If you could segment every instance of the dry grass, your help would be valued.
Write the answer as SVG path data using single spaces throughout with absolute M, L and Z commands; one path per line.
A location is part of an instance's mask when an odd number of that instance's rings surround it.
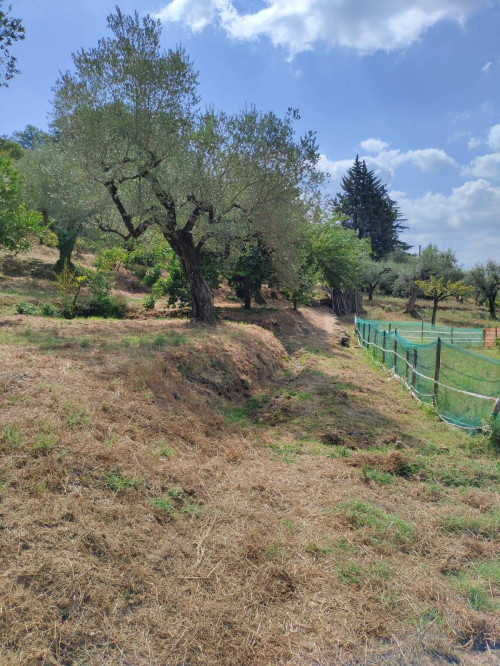
M 276 302 L 250 315 L 225 303 L 223 315 L 246 323 L 227 323 L 215 328 L 192 327 L 187 321 L 54 321 L 33 317 L 4 317 L 0 331 L 2 421 L 0 482 L 1 546 L 0 664 L 128 664 L 132 665 L 243 664 L 493 664 L 500 635 L 497 611 L 500 584 L 494 574 L 500 553 L 498 538 L 498 477 L 479 474 L 483 467 L 498 471 L 498 461 L 483 438 L 467 439 L 424 412 L 381 371 L 367 363 L 362 350 L 337 346 L 342 331 L 326 310 L 305 309 L 297 314 Z

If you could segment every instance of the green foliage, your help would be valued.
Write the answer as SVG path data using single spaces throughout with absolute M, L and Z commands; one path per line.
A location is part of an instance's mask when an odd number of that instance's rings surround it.
M 46 247 L 55 248 L 58 246 L 58 240 L 57 236 L 54 232 L 47 228 L 43 230 L 43 231 L 39 236 L 40 243 Z
M 197 110 L 197 76 L 191 62 L 182 49 L 167 51 L 161 49 L 160 23 L 149 16 L 126 16 L 118 10 L 107 18 L 113 37 L 100 40 L 95 48 L 78 51 L 74 56 L 74 72 L 62 75 L 55 88 L 54 123 L 62 142 L 69 146 L 77 164 L 83 164 L 108 200 L 111 222 L 100 228 L 118 232 L 127 240 L 139 238 L 156 225 L 183 265 L 183 277 L 188 283 L 194 318 L 210 322 L 215 318 L 209 272 L 219 273 L 212 260 L 225 260 L 233 253 L 238 254 L 242 244 L 260 235 L 273 255 L 273 263 L 282 284 L 291 282 L 300 256 L 298 235 L 324 176 L 316 167 L 319 157 L 315 136 L 311 131 L 299 138 L 294 135 L 298 112 L 291 110 L 281 119 L 272 112 L 262 113 L 252 107 L 233 115 Z M 171 274 L 171 285 L 163 285 L 172 302 L 182 302 L 180 286 Z
M 483 299 L 488 303 L 490 319 L 496 320 L 496 300 L 500 290 L 500 264 L 491 260 L 485 263 L 477 265 L 468 272 L 466 278 L 466 282 L 474 288 L 478 298 Z
M 104 477 L 105 485 L 112 491 L 117 493 L 129 490 L 135 490 L 144 484 L 144 480 L 139 477 L 130 477 L 122 474 L 116 471 L 112 471 Z
M 324 222 L 312 224 L 310 228 L 310 247 L 309 262 L 317 276 L 331 288 L 345 289 L 359 286 L 361 279 L 361 269 L 363 262 L 367 260 L 370 254 L 370 248 L 368 242 L 358 238 L 355 231 L 344 228 L 337 220 L 333 219 Z
M 37 315 L 39 314 L 37 306 L 31 303 L 21 302 L 16 307 L 16 314 L 33 315 Z
M 0 248 L 16 251 L 25 251 L 29 249 L 30 245 L 28 238 L 30 234 L 38 234 L 42 232 L 43 227 L 41 215 L 27 208 L 24 204 L 22 198 L 23 181 L 19 173 L 6 158 L 0 157 Z
M 102 269 L 98 269 L 97 271 L 89 272 L 86 278 L 86 285 L 88 289 L 90 297 L 89 305 L 84 314 L 90 316 L 95 316 L 107 318 L 121 318 L 125 315 L 126 309 L 125 304 L 115 298 L 111 297 L 111 293 L 115 283 L 108 272 Z
M 153 294 L 149 294 L 151 295 L 146 296 L 143 302 L 143 307 L 147 310 L 153 310 L 155 307 L 156 300 Z
M 112 271 L 117 271 L 128 262 L 128 253 L 123 247 L 115 247 L 110 248 L 102 249 L 97 255 L 94 262 L 95 267 L 99 270 L 105 273 Z
M 11 9 L 10 5 L 6 11 L 0 10 L 0 86 L 8 86 L 8 81 L 12 79 L 14 75 L 20 73 L 16 68 L 16 58 L 10 54 L 10 48 L 13 42 L 23 40 L 25 31 L 20 19 L 11 17 L 8 13 Z
M 231 268 L 228 281 L 229 285 L 235 288 L 236 295 L 240 298 L 244 300 L 245 307 L 250 308 L 251 299 L 261 288 L 263 283 L 269 281 L 273 276 L 271 264 L 271 254 L 259 239 L 255 242 L 247 242 Z
M 52 303 L 48 302 L 44 302 L 40 304 L 39 309 L 40 307 L 40 312 L 43 316 L 50 317 L 56 317 L 60 316 L 60 312 L 59 311 Z
M 86 279 L 86 276 L 80 276 L 73 270 L 69 267 L 68 262 L 65 262 L 62 270 L 57 277 L 58 289 L 61 300 L 61 309 L 63 316 L 68 318 L 73 316 L 75 311 L 77 299 L 80 293 L 81 288 Z
M 394 515 L 385 512 L 369 502 L 354 501 L 338 504 L 337 509 L 344 516 L 346 521 L 355 529 L 368 529 L 372 535 L 372 539 L 374 544 L 385 541 L 398 545 L 405 543 L 414 536 L 414 529 L 411 525 Z
M 401 216 L 396 203 L 388 196 L 386 188 L 374 175 L 373 171 L 367 169 L 365 161 L 360 161 L 357 156 L 354 163 L 343 178 L 341 184 L 343 192 L 337 194 L 334 204 L 337 215 L 341 216 L 343 225 L 347 228 L 353 230 L 359 239 L 369 239 L 372 251 L 376 259 L 384 257 L 398 248 L 409 249 L 407 245 L 401 242 L 398 237 L 401 230 L 407 228 L 402 224 L 405 220 Z

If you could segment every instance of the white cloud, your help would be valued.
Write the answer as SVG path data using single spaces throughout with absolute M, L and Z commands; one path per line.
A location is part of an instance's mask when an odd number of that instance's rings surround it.
M 268 37 L 273 45 L 284 47 L 292 56 L 303 51 L 311 50 L 321 44 L 327 47 L 347 47 L 364 54 L 381 50 L 390 51 L 406 48 L 418 39 L 428 29 L 440 21 L 450 20 L 463 24 L 472 13 L 489 4 L 489 0 L 392 0 L 300 0 L 266 0 L 263 8 L 253 13 L 240 14 L 234 6 L 232 0 L 172 0 L 156 15 L 164 21 L 178 21 L 195 31 L 201 30 L 209 23 L 214 23 L 222 27 L 230 37 L 242 40 L 251 40 L 264 36 Z
M 500 151 L 500 123 L 491 127 L 489 131 L 487 142 L 490 148 L 495 151 Z
M 470 137 L 467 144 L 469 149 L 474 149 L 480 146 L 482 142 L 481 140 L 475 137 Z
M 376 138 L 371 138 L 366 140 L 365 140 L 360 143 L 361 148 L 367 152 L 372 153 L 379 153 L 390 145 L 381 140 Z
M 459 187 L 453 188 L 450 194 L 434 193 L 427 192 L 422 198 L 410 199 L 400 196 L 397 201 L 402 213 L 407 218 L 409 230 L 404 233 L 404 240 L 414 246 L 426 245 L 431 242 L 442 248 L 453 247 L 461 261 L 470 266 L 479 261 L 500 256 L 500 188 L 493 185 L 483 178 L 466 182 Z
M 500 180 L 500 153 L 493 153 L 476 157 L 472 160 L 469 166 L 464 169 L 464 173 L 467 175 L 471 175 L 478 178 L 485 178 L 489 180 Z
M 155 16 L 163 21 L 181 22 L 188 26 L 194 32 L 199 32 L 209 24 L 218 21 L 224 24 L 237 14 L 232 5 L 231 0 L 172 0 Z
M 492 65 L 492 61 L 490 61 L 486 63 L 485 64 L 481 69 L 481 72 L 486 74 L 489 70 Z
M 405 164 L 409 164 L 424 172 L 431 172 L 446 168 L 459 166 L 443 149 L 431 148 L 403 151 L 395 149 L 391 150 L 387 149 L 388 144 L 379 139 L 368 139 L 359 144 L 368 154 L 370 150 L 373 154 L 360 155 L 359 160 L 365 160 L 369 169 L 374 171 L 384 182 L 392 181 L 397 168 Z M 352 164 L 354 160 L 346 160 L 332 161 L 322 154 L 319 167 L 331 174 L 332 181 L 336 184 Z

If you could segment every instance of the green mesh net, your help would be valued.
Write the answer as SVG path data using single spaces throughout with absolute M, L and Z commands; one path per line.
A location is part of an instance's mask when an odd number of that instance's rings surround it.
M 472 431 L 491 427 L 500 406 L 500 361 L 471 351 L 465 348 L 483 346 L 483 330 L 438 326 L 409 322 L 393 322 L 373 321 L 356 318 L 356 333 L 361 344 L 387 369 L 400 378 L 414 395 L 422 402 L 432 404 L 442 419 L 453 425 Z

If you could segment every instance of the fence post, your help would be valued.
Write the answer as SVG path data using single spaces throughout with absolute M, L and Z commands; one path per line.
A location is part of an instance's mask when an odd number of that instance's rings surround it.
M 440 370 L 441 356 L 441 339 L 439 336 L 437 340 L 436 350 L 435 373 L 434 381 L 433 398 L 434 405 L 437 406 L 438 391 L 439 383 Z
M 374 357 L 376 357 L 377 347 L 378 329 L 376 328 L 375 328 L 374 341 L 374 346 L 373 350 L 374 354 Z
M 385 365 L 385 357 L 386 339 L 386 332 L 384 329 L 383 333 L 382 358 L 382 364 Z
M 453 328 L 454 328 L 452 325 L 451 330 L 451 344 L 453 344 Z
M 493 421 L 494 421 L 500 412 L 500 395 L 495 404 L 492 414 Z
M 417 349 L 415 346 L 413 353 L 413 359 L 412 378 L 411 385 L 414 392 L 415 392 L 416 374 L 416 370 L 418 359 Z
M 395 329 L 394 336 L 394 349 L 393 366 L 393 370 L 396 375 L 397 373 L 397 341 L 396 337 L 399 330 Z
M 363 345 L 366 346 L 365 344 L 366 338 L 365 332 L 366 328 L 366 322 L 363 322 L 363 330 L 362 334 L 363 340 Z
M 388 331 L 391 332 L 392 323 L 390 321 L 389 324 Z
M 408 349 L 406 352 L 406 356 L 405 375 L 405 380 L 407 386 L 408 384 L 409 367 L 410 363 L 410 355 Z
M 424 325 L 424 323 L 422 320 L 421 325 L 421 341 L 423 342 Z
M 368 327 L 368 343 L 367 348 L 371 342 L 371 325 L 369 322 Z

